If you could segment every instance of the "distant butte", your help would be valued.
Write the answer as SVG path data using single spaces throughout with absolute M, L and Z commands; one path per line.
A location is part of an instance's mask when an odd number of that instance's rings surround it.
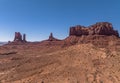
M 14 42 L 22 42 L 22 36 L 20 32 L 15 32 Z
M 23 43 L 28 42 L 26 41 L 26 34 L 23 34 L 23 37 L 22 36 L 20 32 L 15 32 L 15 37 L 14 37 L 14 41 L 13 42 L 23 42 Z M 23 39 L 22 39 L 23 38 Z
M 60 40 L 54 37 L 52 32 L 51 34 L 50 32 L 50 35 L 48 41 L 60 41 Z
M 112 24 L 108 22 L 99 22 L 95 24 L 88 27 L 85 27 L 80 25 L 74 26 L 70 28 L 70 32 L 69 35 L 71 36 L 72 35 L 76 36 L 89 35 L 103 35 L 110 36 L 115 35 L 113 36 L 119 37 L 119 35 L 118 31 L 114 30 Z
M 12 42 L 8 41 L 8 44 L 20 44 L 27 43 L 26 36 L 26 34 L 23 34 L 23 37 L 20 32 L 15 32 L 14 40 Z

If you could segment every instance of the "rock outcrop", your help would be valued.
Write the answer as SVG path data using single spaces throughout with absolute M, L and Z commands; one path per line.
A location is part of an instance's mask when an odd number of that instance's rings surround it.
M 51 32 L 48 40 L 49 41 L 59 41 L 59 39 L 55 38 Z
M 78 43 L 82 44 L 91 43 L 97 46 L 104 47 L 109 46 L 110 43 L 113 42 L 111 43 L 116 43 L 116 40 L 117 42 L 120 38 L 119 39 L 119 34 L 117 30 L 114 30 L 112 24 L 108 22 L 99 22 L 95 24 L 87 27 L 82 26 L 78 25 L 73 27 L 70 27 L 70 29 L 69 36 L 63 41 L 65 41 L 65 45 L 73 45 Z
M 71 36 L 72 35 L 76 36 L 89 35 L 104 35 L 109 36 L 113 35 L 117 37 L 119 37 L 118 31 L 114 30 L 112 24 L 108 22 L 99 22 L 95 24 L 88 27 L 80 26 L 81 25 L 75 26 L 70 28 L 70 32 L 69 35 Z
M 22 42 L 22 36 L 20 32 L 15 32 L 14 42 Z
M 23 43 L 27 42 L 26 39 L 26 34 L 23 34 L 23 38 L 20 32 L 15 32 L 15 35 L 13 43 L 14 42 L 25 42 Z
M 26 34 L 23 34 L 23 42 L 27 42 L 26 39 Z

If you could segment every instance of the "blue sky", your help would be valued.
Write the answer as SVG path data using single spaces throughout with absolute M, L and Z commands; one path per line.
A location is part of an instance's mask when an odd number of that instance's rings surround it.
M 48 38 L 50 32 L 53 32 L 53 35 L 58 38 L 61 39 L 62 39 L 68 36 L 69 32 L 69 27 L 71 26 L 78 25 L 82 25 L 87 26 L 93 24 L 97 23 L 95 22 L 107 21 L 112 23 L 115 29 L 119 31 L 120 33 L 120 0 L 0 0 L 0 41 L 8 41 L 8 40 L 12 41 L 14 38 L 14 32 L 21 32 L 22 34 L 25 33 L 27 34 L 27 40 L 32 41 L 40 41 Z

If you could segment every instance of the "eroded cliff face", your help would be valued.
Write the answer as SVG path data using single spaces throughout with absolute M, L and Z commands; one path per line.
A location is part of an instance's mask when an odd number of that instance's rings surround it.
M 14 42 L 22 42 L 22 36 L 20 32 L 15 32 Z
M 11 41 L 8 42 L 8 44 L 20 44 L 27 43 L 26 36 L 26 34 L 23 34 L 23 35 L 19 32 L 15 32 L 14 39 L 11 43 Z
M 69 36 L 74 36 L 72 35 L 76 36 L 89 35 L 104 35 L 109 36 L 113 35 L 117 37 L 119 37 L 118 31 L 114 30 L 112 24 L 108 22 L 99 22 L 95 24 L 88 27 L 86 27 L 79 25 L 75 26 L 70 28 Z
M 116 29 L 115 31 L 111 23 L 107 22 L 99 22 L 95 24 L 88 27 L 86 27 L 78 25 L 73 27 L 70 27 L 70 30 L 69 35 L 65 40 L 65 44 L 68 45 L 73 45 L 79 43 L 83 44 L 90 43 L 91 43 L 97 46 L 104 47 L 108 46 L 112 41 L 112 44 L 118 44 L 120 40 L 118 31 Z

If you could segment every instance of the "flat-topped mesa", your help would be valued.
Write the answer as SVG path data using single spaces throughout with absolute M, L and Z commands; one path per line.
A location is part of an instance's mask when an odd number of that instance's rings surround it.
M 80 25 L 76 25 L 78 26 L 70 27 L 70 33 L 69 34 L 70 36 L 73 35 L 77 36 L 88 35 L 88 32 L 86 27 Z
M 88 27 L 80 26 L 81 25 L 75 26 L 70 28 L 70 32 L 69 35 L 71 36 L 72 35 L 76 36 L 89 35 L 104 35 L 109 36 L 113 35 L 117 37 L 119 37 L 119 34 L 117 30 L 114 30 L 112 24 L 108 22 L 99 22 L 95 24 Z
M 20 32 L 15 32 L 15 37 L 14 37 L 14 41 L 13 42 L 24 42 L 25 43 L 25 42 L 28 42 L 26 41 L 26 34 L 23 34 L 23 37 L 22 36 Z M 23 39 L 22 39 L 23 38 Z

